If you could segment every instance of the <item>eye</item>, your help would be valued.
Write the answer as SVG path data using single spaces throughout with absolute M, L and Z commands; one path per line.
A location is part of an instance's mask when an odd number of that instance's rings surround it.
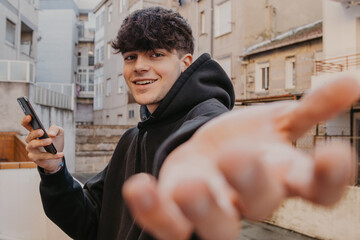
M 128 61 L 135 60 L 136 59 L 136 55 L 127 55 L 125 56 L 124 57 L 124 61 Z
M 163 56 L 165 55 L 159 52 L 155 52 L 150 56 L 154 58 L 158 58 Z

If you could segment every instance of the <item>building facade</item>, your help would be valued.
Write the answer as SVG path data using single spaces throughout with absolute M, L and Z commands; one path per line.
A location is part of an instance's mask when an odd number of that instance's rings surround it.
M 9 132 L 13 131 L 25 134 L 27 131 L 20 126 L 19 121 L 23 116 L 23 114 L 17 103 L 16 98 L 22 96 L 29 96 L 30 89 L 35 82 L 35 72 L 37 52 L 38 42 L 38 12 L 37 10 L 39 2 L 37 1 L 12 0 L 12 1 L 5 0 L 0 2 L 0 112 L 7 117 L 0 120 L 0 132 Z
M 78 27 L 77 66 L 76 93 L 77 100 L 76 103 L 76 107 L 75 120 L 76 124 L 93 124 L 93 108 L 94 86 L 94 66 L 95 62 L 94 55 L 95 20 L 95 16 L 92 12 L 92 9 L 83 9 L 79 8 L 79 14 L 77 27 Z
M 234 84 L 237 102 L 239 103 L 248 98 L 270 96 L 275 92 L 270 92 L 266 93 L 259 91 L 253 93 L 253 89 L 248 88 L 248 80 L 245 75 L 244 70 L 247 62 L 243 58 L 251 48 L 261 43 L 274 41 L 277 37 L 298 27 L 313 23 L 322 19 L 322 8 L 321 1 L 314 1 L 308 0 L 302 1 L 266 0 L 212 0 L 210 1 L 184 1 L 177 9 L 189 22 L 193 29 L 193 33 L 195 40 L 195 57 L 207 51 L 224 69 L 228 74 Z M 282 88 L 275 85 L 277 89 Z

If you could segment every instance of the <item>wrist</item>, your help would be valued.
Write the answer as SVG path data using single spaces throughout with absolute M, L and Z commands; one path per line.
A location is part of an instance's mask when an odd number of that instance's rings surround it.
M 64 166 L 64 159 L 62 158 L 59 164 L 55 169 L 56 170 L 48 170 L 44 169 L 45 174 L 53 174 L 61 170 Z

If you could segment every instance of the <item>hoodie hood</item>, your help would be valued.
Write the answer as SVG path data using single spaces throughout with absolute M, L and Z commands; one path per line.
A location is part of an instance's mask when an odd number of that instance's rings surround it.
M 149 123 L 155 120 L 158 121 L 181 114 L 188 111 L 198 104 L 212 98 L 218 99 L 222 104 L 230 110 L 234 107 L 235 96 L 233 86 L 229 78 L 225 72 L 217 62 L 211 59 L 210 54 L 203 54 L 184 71 L 177 80 L 154 112 L 150 114 L 146 106 L 141 106 L 140 111 L 142 122 L 139 123 L 139 127 L 145 123 Z

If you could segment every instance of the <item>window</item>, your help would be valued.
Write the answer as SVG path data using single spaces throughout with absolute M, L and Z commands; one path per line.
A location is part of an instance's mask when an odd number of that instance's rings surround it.
M 110 23 L 112 19 L 112 14 L 113 8 L 112 10 L 112 5 L 111 3 L 108 7 L 108 23 Z
M 100 18 L 100 28 L 104 26 L 105 20 L 105 12 L 104 9 L 101 13 Z
M 200 14 L 200 34 L 205 34 L 206 32 L 206 22 L 205 22 L 206 20 L 205 15 L 205 11 L 202 11 Z
M 107 59 L 110 59 L 111 55 L 111 44 L 109 43 L 107 43 Z
M 89 69 L 88 88 L 87 90 L 90 92 L 93 92 L 94 90 L 94 71 L 93 69 Z
M 256 72 L 256 91 L 260 92 L 263 91 L 267 91 L 269 88 L 269 63 L 267 62 L 263 63 L 261 63 L 257 65 Z
M 125 9 L 126 0 L 119 0 L 119 12 L 122 13 Z
M 77 82 L 80 87 L 80 91 L 87 91 L 87 69 L 78 69 L 77 80 Z
M 101 46 L 100 49 L 100 62 L 103 63 L 104 61 L 104 46 Z
M 105 21 L 105 12 L 103 9 L 102 12 L 99 13 L 96 17 L 96 31 L 100 30 L 104 25 Z
M 129 119 L 134 118 L 134 110 L 129 110 Z
M 25 24 L 26 23 L 21 22 L 21 26 L 20 41 L 20 49 L 21 53 L 26 54 L 24 55 L 31 56 L 32 54 L 32 48 L 33 32 L 32 28 L 31 28 Z
M 124 90 L 125 80 L 122 74 L 120 76 L 119 74 L 118 81 L 118 93 L 121 94 L 119 93 L 124 93 Z
M 96 15 L 96 20 L 95 27 L 96 31 L 98 31 L 100 27 L 100 15 L 98 15 L 97 17 Z
M 88 66 L 94 66 L 94 56 L 93 51 L 94 50 L 88 52 Z
M 227 56 L 227 57 L 222 58 L 216 61 L 221 65 L 221 66 L 224 70 L 230 79 L 231 79 L 232 75 L 231 77 L 231 56 Z
M 225 34 L 231 32 L 231 1 L 227 0 L 228 1 L 223 2 L 218 5 L 215 6 L 214 20 L 215 22 L 215 37 L 217 37 Z
M 99 110 L 103 108 L 103 78 L 101 77 L 99 77 L 95 79 L 94 90 L 94 110 Z
M 295 58 L 293 57 L 287 57 L 285 63 L 285 88 L 287 89 L 291 89 L 295 88 L 296 80 L 296 73 L 295 62 Z
M 110 96 L 111 92 L 111 80 L 109 77 L 106 81 L 106 96 Z
M 78 30 L 78 38 L 83 38 L 85 35 L 85 29 L 84 22 L 80 21 L 77 26 Z
M 6 19 L 6 42 L 14 46 L 15 46 L 15 40 L 16 28 L 16 24 L 11 21 L 8 19 Z
M 77 65 L 80 66 L 81 66 L 81 52 L 78 52 L 78 58 Z
M 96 49 L 95 54 L 95 63 L 98 63 L 100 60 L 100 50 L 98 49 Z

